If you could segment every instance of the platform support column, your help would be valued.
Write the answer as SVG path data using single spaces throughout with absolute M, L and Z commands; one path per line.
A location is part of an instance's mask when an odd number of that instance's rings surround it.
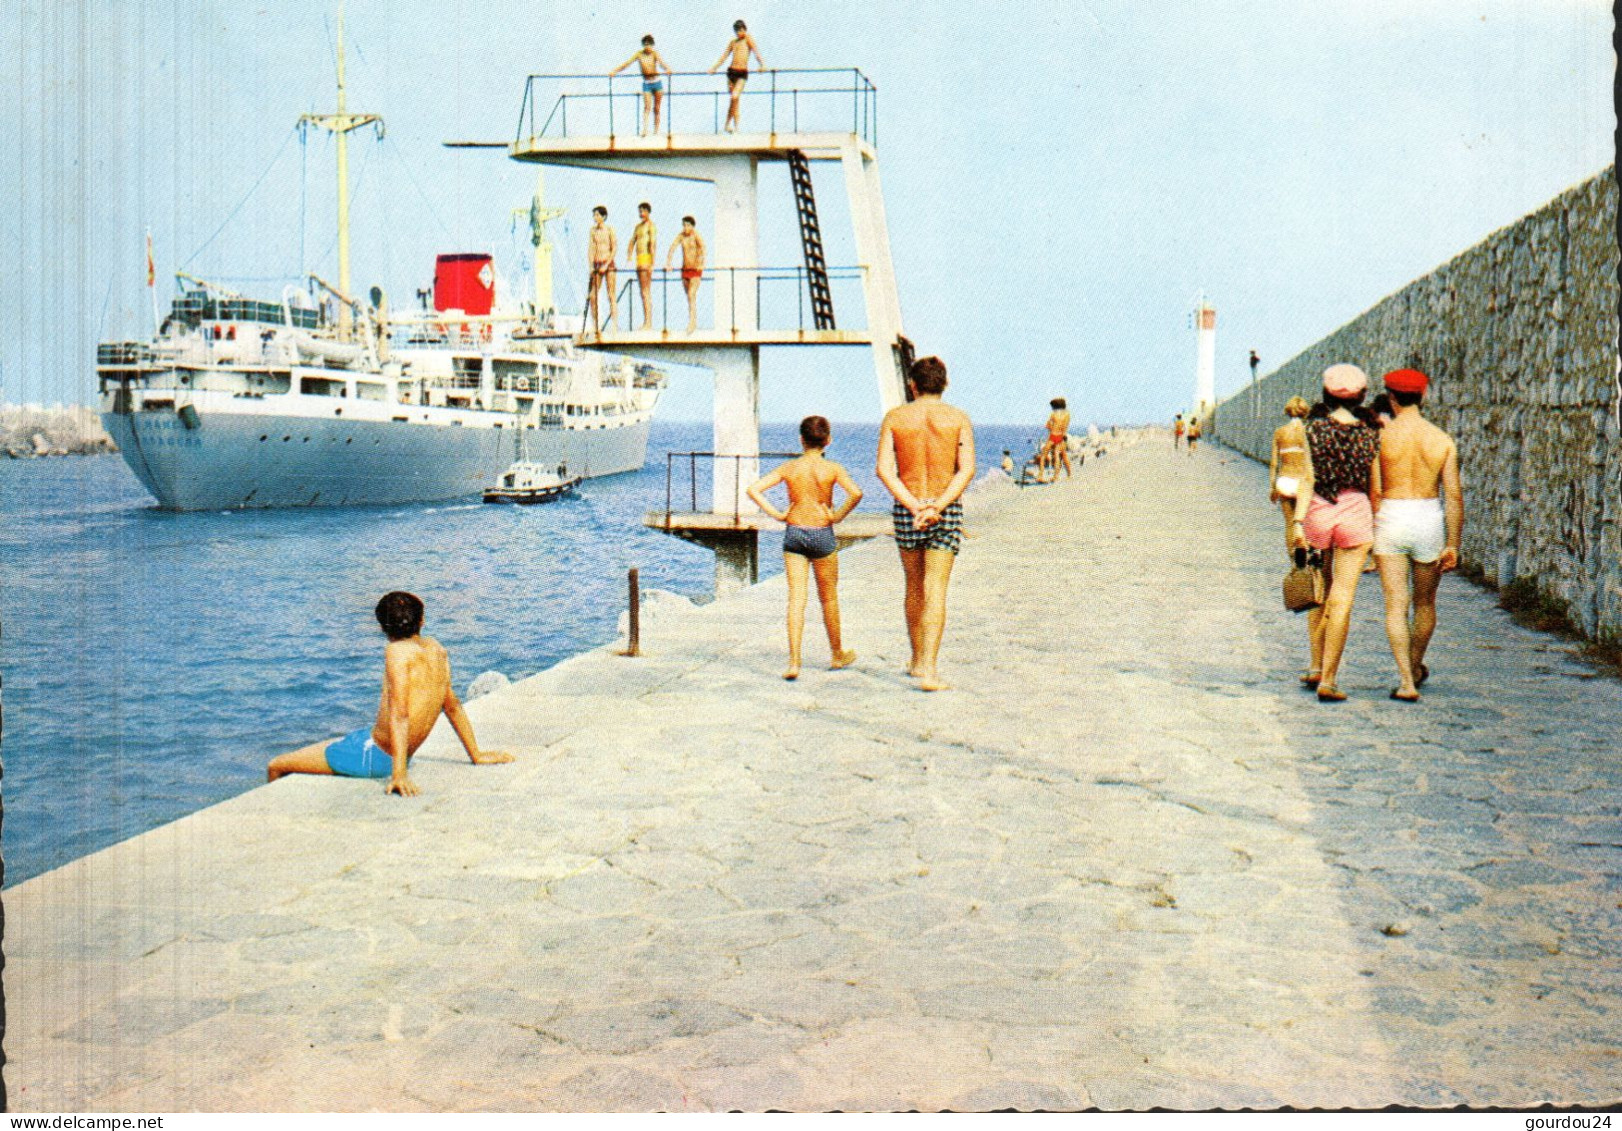
M 719 459 L 715 461 L 711 510 L 717 514 L 751 514 L 757 509 L 743 490 L 759 476 L 759 363 L 758 347 L 723 347 L 704 351 L 705 357 L 694 360 L 713 370 L 713 449 L 719 456 L 747 456 L 743 459 Z
M 719 330 L 752 331 L 758 328 L 756 296 L 756 278 L 759 265 L 757 195 L 758 161 L 749 155 L 715 159 L 713 163 L 714 205 L 714 230 L 709 241 L 715 304 L 714 327 Z
M 743 535 L 714 543 L 715 563 L 715 592 L 718 597 L 754 585 L 758 580 L 758 533 L 750 531 Z
M 905 384 L 897 363 L 894 347 L 902 328 L 899 298 L 891 256 L 877 163 L 866 158 L 854 138 L 841 147 L 841 166 L 844 173 L 862 279 L 868 329 L 872 339 L 872 356 L 882 408 L 887 411 L 905 401 Z

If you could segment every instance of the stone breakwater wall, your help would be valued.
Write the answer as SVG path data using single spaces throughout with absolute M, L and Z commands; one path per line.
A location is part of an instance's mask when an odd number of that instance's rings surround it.
M 97 411 L 85 406 L 44 406 L 0 406 L 0 458 L 27 458 L 62 455 L 91 454 L 117 451 L 116 446 L 102 427 Z
M 1214 433 L 1221 442 L 1265 462 L 1269 457 L 1272 431 L 1283 422 L 1282 406 L 1294 394 L 1316 401 L 1323 369 L 1336 362 L 1353 362 L 1368 371 L 1377 393 L 1379 374 L 1404 366 L 1422 369 L 1434 379 L 1424 411 L 1458 441 L 1467 506 L 1462 559 L 1494 586 L 1531 578 L 1544 595 L 1566 603 L 1571 621 L 1591 636 L 1622 637 L 1622 386 L 1619 382 L 1618 316 L 1617 180 L 1614 166 L 1418 279 L 1298 355 L 1257 385 L 1223 401 L 1215 410 Z

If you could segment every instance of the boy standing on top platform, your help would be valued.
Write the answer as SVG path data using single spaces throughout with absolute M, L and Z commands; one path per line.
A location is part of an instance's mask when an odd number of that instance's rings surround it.
M 743 20 L 736 20 L 733 26 L 735 37 L 724 50 L 720 58 L 708 71 L 713 74 L 724 63 L 728 64 L 726 73 L 731 100 L 724 128 L 725 132 L 734 133 L 738 130 L 741 97 L 749 75 L 749 61 L 751 52 L 759 63 L 759 69 L 764 70 L 765 64 Z
M 639 135 L 646 136 L 649 132 L 649 115 L 652 119 L 652 133 L 657 134 L 660 128 L 660 117 L 665 82 L 658 76 L 661 68 L 668 76 L 674 73 L 654 48 L 654 38 L 651 34 L 643 36 L 641 50 L 608 74 L 613 77 L 634 63 L 639 65 L 643 83 L 642 114 Z
M 841 465 L 823 456 L 831 435 L 830 423 L 822 416 L 809 416 L 799 425 L 804 455 L 771 471 L 747 489 L 747 494 L 769 517 L 786 524 L 783 547 L 788 593 L 787 630 L 790 657 L 784 680 L 797 680 L 801 665 L 801 647 L 808 590 L 807 574 L 814 574 L 830 649 L 832 671 L 850 666 L 857 656 L 843 648 L 837 592 L 838 571 L 835 526 L 852 511 L 864 494 Z M 765 492 L 780 483 L 788 486 L 790 504 L 787 511 L 777 511 L 765 497 Z M 833 489 L 837 484 L 847 497 L 837 510 L 832 507 Z

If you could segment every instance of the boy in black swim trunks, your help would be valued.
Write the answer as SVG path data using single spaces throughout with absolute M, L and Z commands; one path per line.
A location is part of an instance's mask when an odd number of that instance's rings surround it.
M 831 435 L 829 421 L 818 415 L 803 419 L 800 431 L 804 455 L 771 471 L 747 489 L 748 496 L 769 516 L 786 524 L 783 548 L 788 591 L 787 625 L 790 660 L 783 679 L 796 680 L 801 667 L 801 646 L 808 591 L 807 574 L 814 573 L 830 647 L 832 671 L 849 666 L 857 656 L 842 647 L 840 617 L 837 594 L 838 568 L 834 525 L 843 520 L 859 502 L 863 494 L 843 466 L 823 456 Z M 788 486 L 790 504 L 787 511 L 778 511 L 765 497 L 765 492 L 780 483 Z M 837 484 L 847 496 L 837 511 L 832 507 L 833 489 Z
M 743 20 L 736 20 L 733 26 L 735 36 L 714 65 L 708 70 L 713 74 L 723 63 L 727 64 L 727 80 L 731 100 L 724 127 L 725 132 L 736 132 L 739 125 L 739 114 L 741 98 L 749 73 L 749 59 L 752 52 L 759 65 L 759 69 L 764 70 L 765 64 Z

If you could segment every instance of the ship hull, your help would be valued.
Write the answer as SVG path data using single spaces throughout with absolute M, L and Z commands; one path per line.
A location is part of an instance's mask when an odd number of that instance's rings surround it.
M 428 425 L 389 420 L 314 418 L 302 415 L 213 413 L 203 410 L 189 422 L 174 411 L 103 412 L 101 420 L 133 472 L 162 508 L 181 511 L 300 506 L 389 505 L 476 497 L 518 458 L 567 465 L 569 475 L 591 478 L 640 469 L 645 463 L 649 422 L 645 419 L 605 429 L 524 429 L 521 454 L 516 429 Z

